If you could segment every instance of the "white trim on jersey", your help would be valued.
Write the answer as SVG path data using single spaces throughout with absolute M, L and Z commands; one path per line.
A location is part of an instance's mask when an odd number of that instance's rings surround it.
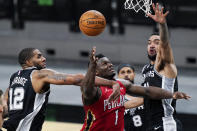
M 177 131 L 177 126 L 175 121 L 173 117 L 172 116 L 170 117 L 164 117 L 162 118 L 163 122 L 163 127 L 164 131 Z
M 173 117 L 174 109 L 171 104 L 173 99 L 162 99 L 162 104 L 164 111 L 164 117 L 162 118 L 163 122 L 164 131 L 175 131 L 177 130 L 176 125 L 176 123 Z M 173 93 L 174 91 L 175 78 L 167 78 L 164 76 L 162 76 L 162 89 L 168 90 L 169 91 Z
M 143 73 L 145 69 L 146 67 L 147 69 L 148 64 L 144 65 L 144 67 L 142 69 L 141 73 L 143 74 Z
M 35 70 L 33 70 L 30 75 L 31 83 L 32 81 L 32 75 Z M 32 84 L 32 86 L 33 86 L 33 85 Z
M 32 113 L 28 114 L 25 118 L 20 121 L 19 125 L 16 130 L 17 131 L 29 131 L 31 127 L 32 122 L 35 117 L 42 107 L 42 105 L 43 105 L 45 101 L 46 95 L 48 92 L 48 91 L 42 94 L 37 93 L 35 98 L 34 105 L 34 109 Z
M 158 73 L 157 71 L 154 66 L 154 69 L 153 69 L 156 74 L 162 78 L 163 77 L 160 73 L 159 75 L 159 71 Z M 169 79 L 170 79 L 170 78 L 169 77 Z

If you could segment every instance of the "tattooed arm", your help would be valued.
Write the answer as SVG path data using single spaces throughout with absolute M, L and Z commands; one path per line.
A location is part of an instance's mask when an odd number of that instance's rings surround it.
M 82 74 L 70 74 L 60 73 L 50 69 L 43 69 L 41 70 L 35 70 L 32 74 L 32 84 L 35 91 L 35 92 L 40 93 L 42 92 L 42 88 L 44 88 L 44 86 L 48 84 L 63 85 L 75 85 L 80 86 L 82 84 L 82 80 L 83 80 L 85 76 Z M 99 86 L 103 85 L 108 86 L 112 86 L 116 83 L 115 81 L 107 80 L 104 79 L 99 77 L 96 77 L 95 82 L 95 86 Z
M 41 92 L 43 87 L 48 84 L 63 85 L 80 85 L 81 82 L 84 76 L 85 75 L 79 74 L 68 74 L 60 73 L 50 69 L 44 69 L 40 70 L 35 70 L 32 74 L 32 84 L 35 91 L 39 93 Z

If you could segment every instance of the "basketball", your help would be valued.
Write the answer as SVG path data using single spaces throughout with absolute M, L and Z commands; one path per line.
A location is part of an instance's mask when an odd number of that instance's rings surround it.
M 85 35 L 92 36 L 96 36 L 103 32 L 103 29 L 104 31 L 106 25 L 106 21 L 104 15 L 98 11 L 94 10 L 89 10 L 91 11 L 88 11 L 82 14 L 81 18 L 80 16 L 79 25 L 80 29 Z

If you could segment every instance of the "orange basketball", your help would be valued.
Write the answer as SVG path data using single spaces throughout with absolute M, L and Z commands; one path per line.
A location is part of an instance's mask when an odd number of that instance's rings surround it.
M 82 14 L 81 18 L 80 16 L 79 24 L 80 30 L 85 34 L 89 36 L 96 36 L 103 32 L 104 28 L 105 30 L 106 23 L 105 16 L 104 18 L 103 14 L 95 10 L 92 10 L 88 11 Z

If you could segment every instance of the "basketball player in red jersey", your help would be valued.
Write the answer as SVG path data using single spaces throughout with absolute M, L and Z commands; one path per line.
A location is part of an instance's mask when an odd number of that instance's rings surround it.
M 60 73 L 50 69 L 46 69 L 46 59 L 38 49 L 32 48 L 25 48 L 19 53 L 18 60 L 22 68 L 22 69 L 15 72 L 10 78 L 10 83 L 5 93 L 3 102 L 0 101 L 0 130 L 3 123 L 3 127 L 9 131 L 42 131 L 42 125 L 44 121 L 45 117 L 45 113 L 48 102 L 48 98 L 50 93 L 50 84 L 61 85 L 81 85 L 82 80 L 85 76 L 81 74 L 70 74 Z M 102 78 L 96 78 L 95 80 L 96 84 L 103 85 L 114 86 L 115 84 L 115 89 L 118 89 L 113 93 L 117 94 L 119 85 L 116 81 L 105 80 Z M 2 119 L 6 114 L 7 110 L 9 114 L 9 118 L 3 122 Z M 1 103 L 6 103 L 5 108 L 2 109 Z
M 124 129 L 124 96 L 126 92 L 131 94 L 132 93 L 137 95 L 146 96 L 147 96 L 152 99 L 160 99 L 167 98 L 182 99 L 182 98 L 186 99 L 190 98 L 185 93 L 177 92 L 173 93 L 173 94 L 160 88 L 154 87 L 145 88 L 140 86 L 135 86 L 130 82 L 125 80 L 117 81 L 120 85 L 120 95 L 118 99 L 114 101 L 109 100 L 109 95 L 113 92 L 112 88 L 106 86 L 102 86 L 98 87 L 94 85 L 95 76 L 98 76 L 106 79 L 113 80 L 114 80 L 115 72 L 112 64 L 108 58 L 101 54 L 95 56 L 96 48 L 93 48 L 90 57 L 90 61 L 88 70 L 85 77 L 82 82 L 81 90 L 82 94 L 82 100 L 84 105 L 85 115 L 85 119 L 84 124 L 81 130 L 82 131 L 123 131 Z

